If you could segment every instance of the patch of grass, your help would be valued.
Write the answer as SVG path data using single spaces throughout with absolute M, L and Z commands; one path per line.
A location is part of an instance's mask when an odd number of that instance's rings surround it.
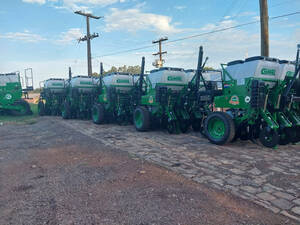
M 37 122 L 38 112 L 37 104 L 30 103 L 30 106 L 33 113 L 32 115 L 21 116 L 5 115 L 0 115 L 0 125 L 9 124 L 33 124 Z

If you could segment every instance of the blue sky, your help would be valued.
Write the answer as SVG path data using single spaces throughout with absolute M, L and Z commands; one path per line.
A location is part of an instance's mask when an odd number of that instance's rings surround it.
M 101 56 L 124 50 L 151 45 L 152 40 L 164 36 L 168 36 L 170 40 L 211 31 L 236 25 L 247 22 L 259 20 L 259 0 L 163 0 L 71 0 L 6 0 L 1 2 L 0 17 L 0 48 L 2 49 L 0 57 L 0 72 L 9 72 L 19 70 L 22 74 L 25 68 L 32 67 L 35 75 L 35 84 L 36 88 L 39 82 L 50 77 L 67 77 L 68 66 L 72 67 L 74 74 L 86 74 L 86 43 L 78 43 L 77 39 L 85 34 L 86 30 L 84 17 L 72 13 L 76 10 L 81 10 L 105 17 L 103 19 L 91 21 L 91 31 L 99 33 L 100 37 L 92 40 L 93 71 L 98 71 L 100 61 L 104 62 L 104 68 L 108 70 L 111 66 L 132 65 L 140 64 L 142 55 L 146 57 L 146 69 L 149 70 L 153 68 L 151 64 L 155 59 L 152 53 L 157 51 L 157 46 L 130 52 L 103 57 Z M 260 54 L 260 24 L 251 25 L 214 34 L 167 44 L 163 48 L 169 53 L 165 56 L 166 66 L 196 68 L 198 47 L 203 44 L 205 53 L 209 57 L 208 66 L 217 67 L 221 63 L 252 56 Z M 292 60 L 295 58 L 296 44 L 300 42 L 300 14 L 270 21 L 270 55 L 273 57 Z M 300 11 L 300 0 L 269 0 L 269 17 Z

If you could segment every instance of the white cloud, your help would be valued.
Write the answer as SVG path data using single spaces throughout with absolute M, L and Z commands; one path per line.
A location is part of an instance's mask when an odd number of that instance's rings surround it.
M 109 5 L 119 2 L 119 0 L 64 0 L 64 2 L 82 3 L 87 4 L 102 5 Z
M 81 29 L 77 28 L 72 28 L 70 29 L 66 32 L 64 32 L 62 33 L 60 38 L 57 42 L 57 43 L 62 44 L 70 44 L 76 40 L 77 40 L 81 37 L 83 37 L 83 33 L 82 33 Z
M 37 42 L 47 40 L 40 35 L 29 32 L 31 31 L 26 30 L 23 32 L 11 32 L 1 35 L 0 33 L 0 38 L 5 39 L 13 40 L 16 41 L 33 42 Z
M 203 44 L 205 56 L 209 56 L 209 60 L 207 66 L 211 66 L 215 68 L 220 68 L 220 63 L 226 63 L 235 60 L 253 56 L 260 55 L 260 42 L 259 23 L 255 32 L 248 31 L 248 28 L 240 29 L 232 29 L 217 33 L 203 36 L 193 39 L 187 40 L 183 42 L 170 43 L 164 45 L 164 50 L 169 53 L 165 56 L 166 62 L 165 66 L 170 66 L 188 68 L 196 68 L 197 65 L 198 47 Z M 300 37 L 300 29 L 298 29 L 288 35 L 284 34 L 272 35 L 270 41 L 270 56 L 281 59 L 294 60 L 296 49 L 296 45 L 299 41 Z M 217 24 L 207 24 L 202 27 L 203 31 L 207 32 L 236 25 L 238 22 L 234 20 L 227 20 Z
M 104 7 L 118 3 L 123 3 L 127 1 L 125 0 L 46 0 L 49 2 L 57 2 L 54 4 L 52 4 L 53 7 L 57 9 L 65 9 L 73 12 L 74 11 L 79 11 L 77 10 L 83 11 L 87 13 L 91 13 L 92 12 L 92 8 L 96 6 L 99 7 Z
M 125 10 L 121 10 L 116 8 L 112 8 L 110 14 L 105 16 L 105 20 L 106 24 L 105 30 L 108 32 L 116 30 L 125 30 L 131 32 L 135 32 L 139 30 L 151 30 L 158 33 L 163 34 L 175 33 L 181 31 L 176 28 L 174 24 L 172 24 L 172 18 L 167 16 L 157 14 L 149 13 L 144 13 L 138 8 L 134 8 Z
M 260 20 L 260 16 L 256 16 L 252 17 L 255 21 L 259 21 Z
M 46 0 L 22 0 L 23 2 L 28 3 L 32 3 L 45 4 L 46 2 Z
M 257 12 L 250 11 L 247 11 L 243 12 L 237 15 L 241 17 L 242 16 L 252 16 L 257 14 Z
M 222 29 L 234 26 L 238 24 L 236 21 L 232 20 L 224 20 L 216 24 L 212 24 L 212 23 L 207 24 L 200 29 L 203 31 L 212 31 L 220 29 Z
M 64 7 L 73 11 L 81 10 L 87 12 L 91 12 L 91 11 L 90 7 L 97 6 L 103 7 L 114 4 L 120 2 L 125 2 L 122 0 L 63 0 L 63 7 Z
M 125 0 L 22 0 L 23 2 L 28 3 L 37 3 L 42 5 L 43 4 L 48 3 L 53 7 L 57 9 L 65 9 L 71 11 L 75 11 L 80 10 L 85 12 L 90 13 L 92 8 L 96 6 L 100 7 L 104 7 L 117 3 L 123 3 L 127 1 Z
M 179 10 L 183 10 L 187 8 L 186 6 L 174 6 L 175 9 Z

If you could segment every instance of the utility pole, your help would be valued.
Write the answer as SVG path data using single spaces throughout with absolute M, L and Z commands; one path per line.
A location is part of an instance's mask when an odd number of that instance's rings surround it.
M 269 56 L 269 28 L 268 21 L 269 23 L 268 8 L 268 4 L 267 0 L 260 0 L 260 13 L 261 31 L 261 56 Z
M 88 76 L 92 76 L 92 70 L 91 53 L 91 40 L 97 37 L 99 37 L 99 34 L 97 33 L 90 34 L 90 26 L 89 19 L 91 18 L 95 19 L 99 19 L 103 17 L 101 17 L 95 16 L 89 13 L 84 13 L 80 11 L 76 11 L 75 14 L 78 14 L 86 17 L 87 33 L 84 37 L 79 39 L 78 41 L 87 41 L 87 53 L 88 71 Z
M 99 76 L 103 76 L 104 73 L 103 64 L 104 63 L 100 62 L 100 71 Z
M 162 67 L 164 63 L 164 60 L 162 59 L 162 55 L 167 53 L 166 51 L 162 52 L 162 42 L 167 41 L 168 39 L 168 37 L 164 37 L 162 38 L 158 39 L 160 40 L 152 41 L 153 44 L 157 44 L 158 42 L 159 46 L 159 52 L 152 54 L 155 56 L 159 55 L 159 60 L 155 60 L 155 62 L 153 62 L 153 66 L 157 67 L 158 68 Z

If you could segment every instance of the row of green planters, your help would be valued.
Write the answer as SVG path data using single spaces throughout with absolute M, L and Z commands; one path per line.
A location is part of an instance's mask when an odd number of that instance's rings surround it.
M 300 97 L 299 66 L 299 46 L 298 46 L 296 62 L 282 61 L 273 58 L 259 57 L 252 57 L 245 60 L 234 61 L 222 66 L 222 71 L 203 71 L 207 58 L 203 63 L 203 48 L 200 47 L 197 70 L 188 70 L 166 67 L 151 71 L 148 75 L 143 74 L 145 61 L 143 57 L 141 73 L 137 75 L 132 75 L 125 73 L 114 73 L 103 76 L 97 79 L 85 76 L 71 77 L 71 71 L 67 81 L 54 79 L 46 81 L 39 105 L 40 115 L 49 114 L 55 115 L 60 113 L 64 119 L 76 118 L 91 119 L 97 124 L 116 122 L 120 124 L 133 123 L 138 131 L 145 131 L 158 128 L 166 128 L 171 133 L 187 132 L 191 127 L 196 131 L 200 131 L 213 143 L 221 145 L 239 139 L 259 139 L 264 146 L 274 147 L 278 144 L 294 143 L 300 141 L 300 111 L 299 107 Z M 51 89 L 56 90 L 55 94 Z

